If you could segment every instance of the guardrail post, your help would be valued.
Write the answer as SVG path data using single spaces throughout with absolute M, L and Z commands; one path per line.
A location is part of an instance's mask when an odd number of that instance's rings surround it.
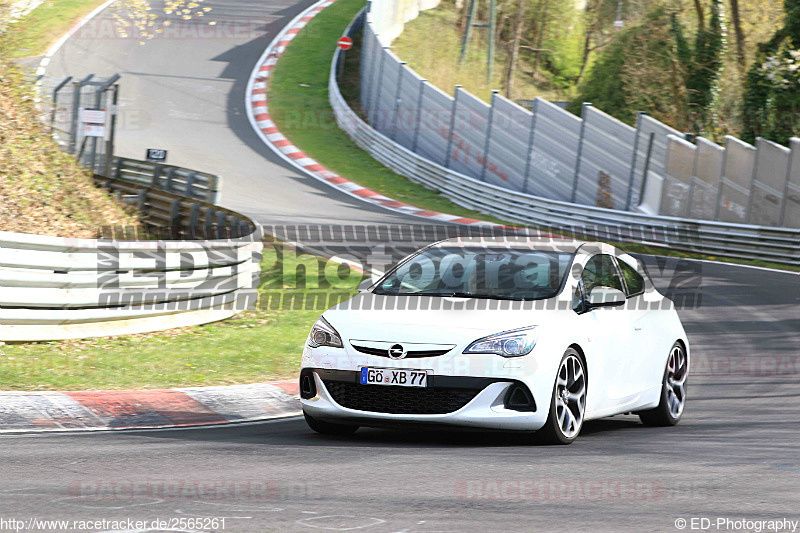
M 192 198 L 194 194 L 193 186 L 196 179 L 196 175 L 194 172 L 190 172 L 188 178 L 187 178 L 185 194 L 187 197 Z
M 419 90 L 417 102 L 417 108 L 416 121 L 411 150 L 412 152 L 416 152 L 418 144 L 418 139 L 420 132 L 421 127 L 422 109 L 424 86 L 428 79 L 420 79 Z
M 172 189 L 172 184 L 174 179 L 174 175 L 177 169 L 173 167 L 168 170 L 167 175 L 165 186 L 165 191 L 170 192 Z
M 117 158 L 115 171 L 114 174 L 114 178 L 117 179 L 121 179 L 122 168 L 124 163 L 123 162 L 123 158 L 119 157 L 121 158 Z
M 180 218 L 180 199 L 175 199 L 172 201 L 170 219 L 170 224 L 173 228 L 179 226 Z
M 462 85 L 456 85 L 454 95 L 451 113 L 450 125 L 449 127 L 447 147 L 444 167 L 450 169 L 451 154 L 456 116 L 458 97 Z
M 163 167 L 160 165 L 156 165 L 153 171 L 153 173 L 150 186 L 154 188 L 158 188 L 158 183 L 163 171 Z
M 532 154 L 534 146 L 535 135 L 537 115 L 539 108 L 539 99 L 538 97 L 533 100 L 533 108 L 528 143 L 528 152 L 527 152 L 525 169 L 523 181 L 523 192 L 528 192 L 528 187 L 532 158 Z
M 492 90 L 491 103 L 489 113 L 485 142 L 484 146 L 482 168 L 480 177 L 481 181 L 485 181 L 485 177 L 487 166 L 493 122 L 496 97 L 499 91 L 497 90 Z
M 637 113 L 633 152 L 626 199 L 625 206 L 625 210 L 629 211 L 631 207 L 632 197 L 632 193 L 634 185 L 638 152 L 639 140 L 642 124 L 642 117 L 647 115 L 647 113 L 639 110 Z
M 582 103 L 582 115 L 581 113 L 582 120 L 579 137 L 576 160 L 575 172 L 570 202 L 575 203 L 576 201 L 579 179 L 580 168 L 586 122 L 586 109 L 593 104 L 586 102 Z
M 211 239 L 213 232 L 215 220 L 216 210 L 211 207 L 206 209 L 204 220 L 205 218 L 205 230 L 204 239 Z

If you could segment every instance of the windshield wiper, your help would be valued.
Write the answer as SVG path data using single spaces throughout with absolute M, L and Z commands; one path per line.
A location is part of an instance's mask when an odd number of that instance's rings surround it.
M 517 301 L 521 301 L 524 299 L 508 296 L 480 294 L 465 292 L 453 292 L 451 293 L 436 293 L 424 294 L 428 296 L 441 297 L 472 298 L 481 299 L 508 300 Z

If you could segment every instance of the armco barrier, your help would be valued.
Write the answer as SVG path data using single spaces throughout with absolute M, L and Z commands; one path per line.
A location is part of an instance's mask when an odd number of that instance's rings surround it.
M 534 226 L 574 231 L 584 235 L 623 242 L 630 240 L 681 250 L 721 256 L 749 259 L 759 259 L 788 264 L 800 264 L 800 230 L 696 220 L 621 211 L 576 204 L 533 196 L 488 183 L 457 172 L 407 149 L 373 128 L 358 116 L 346 103 L 339 89 L 336 77 L 338 61 L 344 56 L 338 49 L 333 57 L 329 80 L 329 99 L 338 123 L 361 148 L 389 168 L 415 182 L 437 191 L 459 205 L 511 221 Z M 363 12 L 348 27 L 347 33 L 352 33 Z
M 207 202 L 213 204 L 219 203 L 221 196 L 222 177 L 202 172 L 190 170 L 179 167 L 118 157 L 115 157 L 112 164 L 112 177 L 119 180 L 130 181 L 149 188 L 158 189 Z
M 107 228 L 108 238 L 75 239 L 0 232 L 0 341 L 32 341 L 126 334 L 160 330 L 221 320 L 254 305 L 259 278 L 262 244 L 260 227 L 247 217 L 202 201 L 112 178 L 96 177 L 97 182 L 128 202 L 136 204 L 143 213 L 149 237 L 168 238 L 173 240 L 124 240 L 125 228 Z

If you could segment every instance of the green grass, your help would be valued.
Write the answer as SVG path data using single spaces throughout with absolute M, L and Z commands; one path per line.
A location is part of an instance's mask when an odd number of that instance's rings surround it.
M 9 55 L 15 58 L 39 56 L 43 54 L 51 44 L 64 34 L 78 21 L 98 6 L 102 4 L 104 0 L 47 0 L 33 11 L 26 18 L 15 25 L 12 31 L 13 47 Z
M 202 386 L 247 383 L 295 377 L 298 371 L 302 349 L 311 325 L 326 308 L 353 295 L 362 275 L 353 270 L 345 280 L 336 280 L 332 266 L 327 267 L 327 276 L 316 274 L 319 265 L 329 263 L 314 256 L 306 255 L 297 256 L 292 249 L 281 245 L 267 246 L 262 266 L 261 305 L 258 310 L 248 311 L 222 322 L 148 334 L 82 340 L 0 345 L 0 390 L 66 390 L 145 389 L 184 386 Z M 319 295 L 329 297 L 326 303 L 315 306 L 301 305 L 295 307 L 268 305 L 268 297 L 298 297 L 303 299 Z M 337 283 L 332 287 L 320 287 L 319 279 L 333 279 Z
M 331 60 L 338 37 L 364 4 L 363 0 L 339 0 L 313 19 L 293 41 L 281 58 L 272 74 L 268 94 L 268 103 L 271 117 L 283 134 L 310 156 L 333 171 L 359 184 L 398 200 L 423 208 L 461 216 L 500 222 L 493 217 L 460 207 L 431 190 L 414 183 L 384 167 L 356 145 L 345 132 L 338 128 L 328 98 L 327 86 Z M 353 49 L 348 55 L 352 58 L 359 53 Z

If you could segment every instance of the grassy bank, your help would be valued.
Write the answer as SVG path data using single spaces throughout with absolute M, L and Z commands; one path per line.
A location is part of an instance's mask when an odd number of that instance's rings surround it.
M 262 266 L 259 309 L 248 311 L 222 322 L 161 332 L 110 338 L 0 345 L 0 390 L 65 390 L 142 389 L 187 386 L 202 386 L 247 383 L 294 377 L 299 369 L 300 357 L 310 326 L 329 305 L 353 295 L 362 275 L 352 270 L 346 279 L 337 281 L 335 287 L 319 288 L 326 276 L 316 274 L 328 263 L 314 256 L 305 255 L 282 245 L 266 246 Z M 327 297 L 326 303 L 310 304 L 310 300 L 318 296 Z M 328 266 L 328 279 L 332 278 L 332 267 Z
M 0 162 L 0 231 L 8 231 L 70 237 L 93 238 L 99 227 L 113 225 L 121 226 L 138 224 L 136 215 L 94 185 L 91 176 L 53 142 L 40 120 L 39 112 L 34 103 L 34 90 L 19 68 L 14 65 L 7 52 L 9 48 L 8 42 L 0 36 Z
M 69 30 L 72 26 L 98 6 L 102 4 L 104 0 L 47 0 L 29 14 L 24 20 L 14 25 L 12 32 L 13 48 L 9 54 L 12 58 L 33 57 L 42 55 L 49 46 Z

